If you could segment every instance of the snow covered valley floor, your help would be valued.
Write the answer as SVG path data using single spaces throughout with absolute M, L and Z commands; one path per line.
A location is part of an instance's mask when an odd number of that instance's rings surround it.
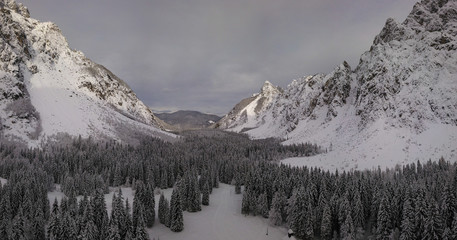
M 258 216 L 244 216 L 241 211 L 242 194 L 234 194 L 234 186 L 221 183 L 219 188 L 214 188 L 210 198 L 210 206 L 202 206 L 202 211 L 193 213 L 183 212 L 184 218 L 184 230 L 178 233 L 172 232 L 170 229 L 159 223 L 157 211 L 160 194 L 155 196 L 156 210 L 156 218 L 154 227 L 147 229 L 150 239 L 171 240 L 240 240 L 247 239 L 251 240 L 282 239 L 287 235 L 287 229 L 283 227 L 276 227 L 269 224 L 268 220 Z M 56 190 L 48 193 L 48 198 L 51 204 L 53 203 L 55 198 L 59 201 L 65 196 L 58 185 Z M 108 212 L 110 215 L 112 202 L 113 194 L 118 188 L 110 188 L 110 194 L 104 194 Z M 131 188 L 123 188 L 122 189 L 124 200 L 128 198 L 132 205 L 134 192 Z M 172 189 L 166 189 L 163 194 L 170 200 Z M 266 234 L 268 228 L 268 236 Z

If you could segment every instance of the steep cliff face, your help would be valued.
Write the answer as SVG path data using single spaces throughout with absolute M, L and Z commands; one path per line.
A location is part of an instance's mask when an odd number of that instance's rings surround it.
M 342 64 L 329 74 L 320 74 L 293 81 L 282 93 L 277 95 L 259 116 L 250 123 L 250 129 L 247 133 L 256 138 L 271 137 L 285 138 L 285 143 L 292 143 L 310 141 L 326 146 L 332 144 L 333 152 L 312 158 L 320 158 L 319 164 L 328 164 L 347 168 L 395 165 L 402 162 L 438 158 L 442 155 L 451 160 L 456 159 L 457 121 L 457 44 L 457 0 L 425 0 L 416 4 L 407 19 L 401 24 L 392 19 L 388 19 L 384 27 L 375 39 L 371 48 L 361 56 L 360 62 L 353 71 L 347 63 Z M 238 128 L 225 127 L 237 131 L 242 128 L 244 123 L 231 123 Z
M 84 137 L 109 138 L 124 140 L 135 137 L 134 131 L 165 135 L 160 129 L 161 125 L 149 108 L 140 101 L 132 90 L 120 79 L 104 67 L 91 61 L 80 52 L 70 49 L 66 40 L 57 26 L 52 23 L 42 23 L 31 18 L 27 8 L 11 0 L 0 1 L 0 111 L 1 133 L 5 138 L 20 140 L 26 142 L 37 141 L 62 133 Z

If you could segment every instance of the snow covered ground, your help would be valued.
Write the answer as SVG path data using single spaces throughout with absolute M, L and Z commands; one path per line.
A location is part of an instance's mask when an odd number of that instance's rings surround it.
M 220 184 L 220 188 L 214 189 L 210 197 L 210 206 L 202 206 L 202 211 L 194 213 L 184 212 L 184 230 L 178 233 L 174 233 L 163 225 L 159 223 L 157 211 L 159 199 L 159 195 L 156 195 L 156 220 L 154 226 L 147 230 L 151 239 L 174 240 L 179 240 L 183 239 L 190 240 L 200 240 L 204 239 L 219 240 L 237 240 L 248 239 L 253 240 L 276 239 L 283 239 L 287 234 L 287 229 L 283 227 L 276 227 L 269 224 L 267 219 L 251 216 L 245 216 L 241 214 L 241 208 L 242 194 L 236 195 L 234 192 L 234 187 L 226 184 Z M 64 196 L 58 185 L 55 191 L 48 193 L 48 195 L 51 205 L 56 197 L 60 201 Z M 122 188 L 124 199 L 128 199 L 131 205 L 133 202 L 133 192 L 131 188 Z M 110 214 L 113 192 L 118 188 L 112 188 L 109 194 L 105 194 L 105 199 L 108 211 Z M 164 192 L 165 196 L 170 200 L 172 189 L 166 189 Z M 266 234 L 268 228 L 268 236 Z
M 0 178 L 0 182 L 2 186 L 7 182 L 7 180 L 3 178 Z
M 446 161 L 457 162 L 457 128 L 453 126 L 436 124 L 437 125 L 430 125 L 427 130 L 419 134 L 414 134 L 407 129 L 391 129 L 385 126 L 374 126 L 372 130 L 365 131 L 365 134 L 360 136 L 357 142 L 353 142 L 350 138 L 329 138 L 333 144 L 333 150 L 327 153 L 309 157 L 290 158 L 282 160 L 281 163 L 292 166 L 299 166 L 318 167 L 325 170 L 335 171 L 336 169 L 349 171 L 354 170 L 375 169 L 379 167 L 382 169 L 395 167 L 397 165 L 402 165 L 414 163 L 418 161 L 423 162 L 430 160 L 437 161 L 443 156 Z M 325 131 L 320 134 L 321 138 L 315 138 L 310 142 L 315 142 L 324 147 L 329 147 L 330 141 L 325 139 Z

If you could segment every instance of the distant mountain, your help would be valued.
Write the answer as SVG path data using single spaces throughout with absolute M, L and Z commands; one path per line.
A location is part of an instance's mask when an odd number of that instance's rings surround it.
M 191 111 L 182 110 L 171 113 L 155 113 L 156 116 L 168 124 L 173 126 L 177 130 L 182 130 L 197 129 L 206 128 L 213 124 L 221 119 L 221 117 L 215 115 L 202 113 L 197 111 Z
M 86 137 L 117 139 L 123 141 L 135 141 L 140 134 L 144 134 L 166 138 L 172 136 L 160 130 L 164 127 L 148 107 L 140 101 L 128 85 L 103 66 L 93 62 L 82 53 L 71 49 L 61 31 L 55 24 L 48 22 L 43 23 L 31 18 L 28 9 L 12 0 L 0 0 L 0 136 L 10 140 L 14 140 L 36 145 L 42 141 L 63 134 Z
M 457 160 L 457 11 L 457 0 L 423 0 L 415 5 L 412 11 L 403 23 L 398 23 L 392 19 L 388 19 L 384 27 L 376 37 L 369 51 L 363 54 L 357 67 L 353 69 L 345 62 L 338 66 L 332 73 L 309 76 L 293 81 L 283 92 L 275 93 L 267 105 L 250 115 L 245 100 L 241 101 L 242 115 L 247 117 L 239 117 L 237 107 L 216 125 L 220 128 L 235 131 L 245 131 L 254 138 L 277 137 L 286 139 L 285 143 L 311 142 L 326 146 L 332 145 L 332 151 L 327 154 L 316 156 L 320 165 L 340 167 L 347 169 L 356 168 L 369 168 L 377 166 L 387 166 L 419 160 L 424 161 L 444 156 L 448 160 Z

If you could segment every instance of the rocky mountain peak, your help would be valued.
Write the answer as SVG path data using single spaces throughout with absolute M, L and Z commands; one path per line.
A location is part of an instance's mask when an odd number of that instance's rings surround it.
M 268 95 L 277 94 L 279 92 L 279 88 L 277 87 L 276 87 L 268 81 L 265 81 L 265 82 L 261 89 L 260 94 L 266 96 L 264 95 Z
M 0 8 L 8 8 L 21 15 L 26 18 L 30 18 L 30 14 L 28 8 L 21 3 L 18 3 L 14 0 L 0 0 Z
M 439 31 L 445 28 L 448 23 L 457 20 L 457 0 L 424 0 L 417 3 L 405 21 L 404 24 L 413 28 L 419 31 L 423 29 L 430 32 Z

